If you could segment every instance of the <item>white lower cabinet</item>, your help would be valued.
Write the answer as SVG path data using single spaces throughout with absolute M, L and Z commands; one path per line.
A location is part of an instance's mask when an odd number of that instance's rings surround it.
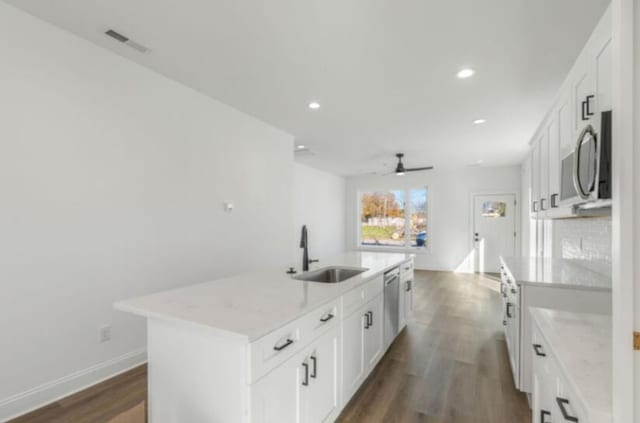
M 568 422 L 589 423 L 585 410 L 575 394 L 571 389 L 565 377 L 561 372 L 553 353 L 544 340 L 538 327 L 534 324 L 531 347 L 534 354 L 532 370 L 532 423 Z
M 363 308 L 354 312 L 343 320 L 342 352 L 342 376 L 343 398 L 350 398 L 355 392 L 364 380 L 365 376 L 364 344 L 365 334 L 365 326 L 368 319 Z
M 364 340 L 364 350 L 365 364 L 367 369 L 367 373 L 375 366 L 382 355 L 383 351 L 383 313 L 384 301 L 382 295 L 377 295 L 379 296 L 366 305 L 366 314 L 370 316 L 368 323 L 365 327 Z
M 319 338 L 308 347 L 275 369 L 255 384 L 251 389 L 252 413 L 251 421 L 256 423 L 317 422 L 333 421 L 339 411 L 338 371 L 339 335 L 339 328 L 336 327 Z
M 304 417 L 302 421 L 311 423 L 333 421 L 339 411 L 339 383 L 338 379 L 339 347 L 340 334 L 338 327 L 323 336 L 310 347 L 303 361 L 302 370 L 302 408 Z

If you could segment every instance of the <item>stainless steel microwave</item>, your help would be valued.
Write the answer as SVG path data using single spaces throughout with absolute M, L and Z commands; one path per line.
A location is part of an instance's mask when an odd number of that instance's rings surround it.
M 561 165 L 560 205 L 575 205 L 603 200 L 611 199 L 611 143 L 612 111 L 606 111 L 601 113 L 600 126 L 598 133 L 591 125 L 587 125 L 578 136 L 574 150 L 563 159 Z

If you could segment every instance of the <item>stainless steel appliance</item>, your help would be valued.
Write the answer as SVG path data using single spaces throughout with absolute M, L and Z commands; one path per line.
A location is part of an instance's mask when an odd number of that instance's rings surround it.
M 397 267 L 384 274 L 384 327 L 383 332 L 385 349 L 392 343 L 399 331 L 399 312 L 398 308 L 399 304 L 399 294 L 400 268 Z
M 606 111 L 601 113 L 599 133 L 591 125 L 587 125 L 578 136 L 574 150 L 563 159 L 561 165 L 561 182 L 560 205 L 578 205 L 596 202 L 606 202 L 611 199 L 611 137 L 612 111 Z

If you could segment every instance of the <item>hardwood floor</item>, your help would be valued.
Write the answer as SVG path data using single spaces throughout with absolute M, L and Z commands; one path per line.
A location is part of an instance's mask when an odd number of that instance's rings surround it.
M 346 407 L 337 421 L 344 423 L 359 422 L 488 423 L 530 423 L 530 412 L 525 395 L 515 389 L 501 327 L 499 285 L 495 280 L 479 275 L 416 271 L 414 299 L 414 319 L 399 336 L 369 378 Z M 139 423 L 117 417 L 146 399 L 146 367 L 143 366 L 17 419 L 12 423 L 95 423 L 124 421 Z
M 501 327 L 499 281 L 479 275 L 416 271 L 414 298 L 414 319 L 399 336 L 373 372 L 342 413 L 338 421 L 342 423 L 358 422 L 529 423 L 531 418 L 526 396 L 516 390 L 508 360 L 506 345 Z

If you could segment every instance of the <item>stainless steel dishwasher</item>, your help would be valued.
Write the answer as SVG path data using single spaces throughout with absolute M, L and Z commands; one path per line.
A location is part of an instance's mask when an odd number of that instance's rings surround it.
M 384 340 L 385 350 L 392 343 L 398 333 L 399 327 L 399 292 L 400 270 L 398 267 L 384 273 Z

